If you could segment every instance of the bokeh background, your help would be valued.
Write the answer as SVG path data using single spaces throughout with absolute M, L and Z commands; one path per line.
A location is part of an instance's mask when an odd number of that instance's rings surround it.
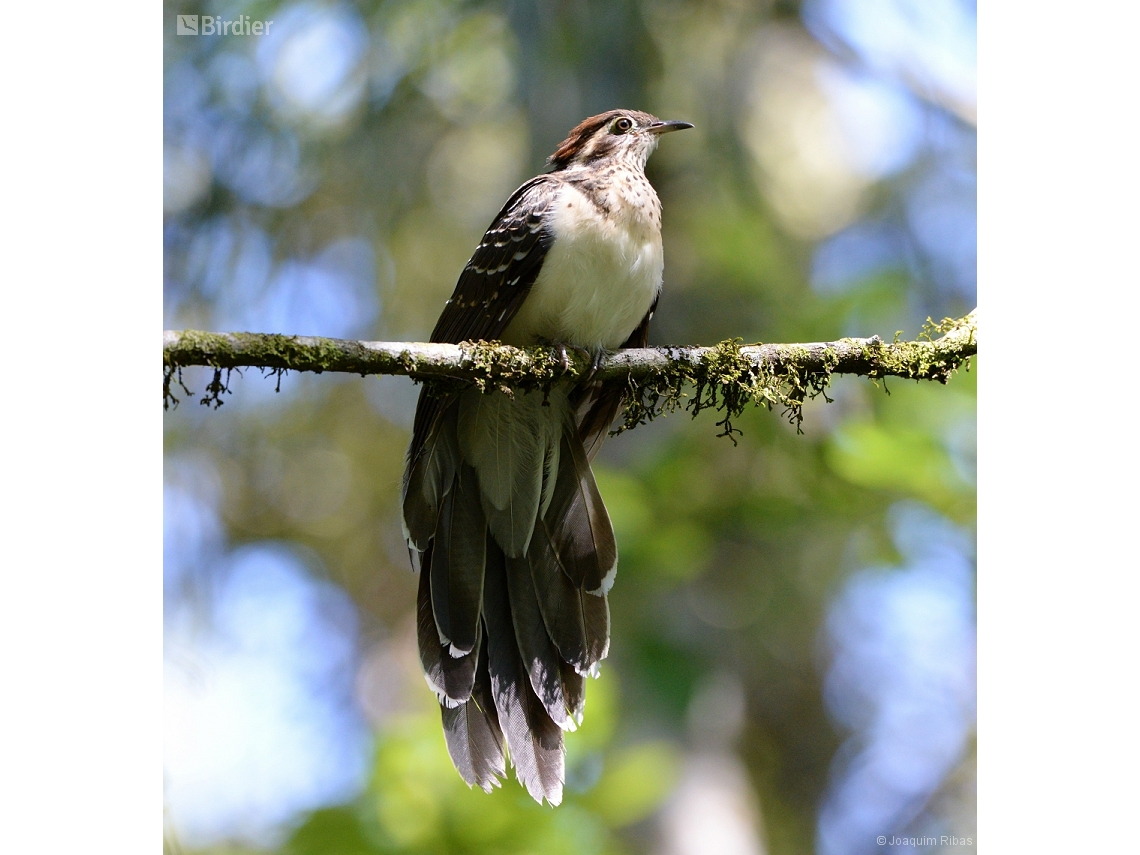
M 396 513 L 399 482 L 417 389 L 407 378 L 295 376 L 234 375 L 220 410 L 187 397 L 164 417 L 165 843 L 169 852 L 365 855 L 369 853 L 832 853 L 968 851 L 975 836 L 975 364 L 947 386 L 845 378 L 807 407 L 801 436 L 776 412 L 748 412 L 737 444 L 716 437 L 715 417 L 675 414 L 609 441 L 594 466 L 620 542 L 611 656 L 589 688 L 585 726 L 568 738 L 567 798 L 559 809 L 537 807 L 512 778 L 490 796 L 467 790 L 448 762 L 435 701 L 418 672 L 413 623 L 415 588 Z M 965 0 L 466 2 L 184 2 L 164 6 L 164 325 L 390 340 L 425 340 L 469 253 L 502 203 L 582 117 L 621 105 L 695 123 L 696 129 L 664 139 L 647 170 L 665 205 L 665 289 L 650 337 L 651 344 L 823 340 L 849 334 L 914 337 L 925 319 L 966 314 L 976 303 L 976 4 Z M 175 36 L 176 13 L 273 21 L 268 36 Z M 187 370 L 186 384 L 200 395 L 209 377 Z M 937 839 L 879 847 L 877 836 Z

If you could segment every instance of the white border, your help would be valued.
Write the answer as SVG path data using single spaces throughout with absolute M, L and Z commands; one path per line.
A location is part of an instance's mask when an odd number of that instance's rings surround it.
M 1136 36 L 1140 15 L 1134 4 L 1109 3 L 1080 8 L 1046 4 L 985 4 L 980 12 L 979 187 L 979 268 L 981 359 L 979 382 L 979 852 L 1123 851 L 1134 847 L 1139 751 L 1136 701 L 1140 562 L 1130 540 L 1136 530 L 1137 430 L 1131 343 L 1138 309 L 1137 208 L 1138 193 Z
M 57 12 L 33 5 L 6 8 L 3 23 L 9 42 L 0 57 L 6 88 L 3 286 L 4 351 L 8 356 L 3 391 L 4 446 L 0 626 L 4 702 L 0 719 L 5 789 L 0 852 L 97 851 L 158 852 L 162 844 L 161 713 L 161 418 L 158 351 L 162 294 L 161 187 L 162 5 L 133 3 L 104 9 L 75 6 Z

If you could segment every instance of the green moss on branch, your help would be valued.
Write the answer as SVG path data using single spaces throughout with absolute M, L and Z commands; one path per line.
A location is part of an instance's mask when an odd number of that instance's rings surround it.
M 726 437 L 738 432 L 731 423 L 750 405 L 777 409 L 799 429 L 804 401 L 823 395 L 834 374 L 855 374 L 875 379 L 891 376 L 944 383 L 977 352 L 976 310 L 964 318 L 928 321 L 916 340 L 885 342 L 878 337 L 805 344 L 742 344 L 738 338 L 714 346 L 630 349 L 608 354 L 595 374 L 597 380 L 625 381 L 628 393 L 622 430 L 640 425 L 664 413 L 684 408 L 695 414 L 710 408 L 724 415 L 718 423 Z M 336 372 L 403 375 L 444 385 L 475 386 L 484 391 L 549 389 L 554 382 L 579 380 L 589 371 L 589 357 L 571 349 L 564 354 L 554 347 L 516 348 L 496 342 L 465 342 L 461 344 L 361 342 L 322 338 L 245 333 L 164 332 L 164 404 L 177 403 L 170 389 L 174 381 L 182 385 L 181 368 L 194 364 L 215 369 L 203 402 L 220 407 L 222 394 L 229 392 L 221 372 L 254 366 L 280 376 L 286 371 Z

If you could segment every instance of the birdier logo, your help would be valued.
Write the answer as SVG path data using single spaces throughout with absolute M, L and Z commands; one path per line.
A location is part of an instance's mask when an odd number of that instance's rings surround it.
M 246 15 L 240 15 L 234 19 L 225 19 L 220 16 L 196 15 L 187 15 L 177 14 L 176 19 L 176 35 L 186 35 L 260 36 L 268 33 L 273 21 L 253 21 Z

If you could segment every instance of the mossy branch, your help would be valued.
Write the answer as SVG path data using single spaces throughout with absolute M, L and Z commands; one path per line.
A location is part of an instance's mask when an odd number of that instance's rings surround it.
M 742 344 L 738 338 L 712 347 L 666 347 L 620 350 L 604 357 L 595 379 L 626 381 L 630 392 L 623 430 L 683 406 L 695 412 L 711 407 L 725 412 L 724 434 L 733 434 L 731 422 L 748 405 L 780 406 L 793 423 L 799 425 L 803 400 L 823 394 L 833 374 L 849 374 L 878 378 L 891 376 L 944 383 L 977 352 L 976 310 L 963 318 L 927 323 L 917 340 L 885 342 L 877 336 L 806 344 Z M 219 406 L 226 386 L 221 373 L 252 366 L 281 376 L 286 371 L 332 372 L 406 375 L 417 380 L 513 390 L 542 389 L 563 379 L 572 381 L 584 377 L 590 368 L 587 355 L 569 350 L 564 361 L 557 349 L 546 347 L 517 348 L 496 343 L 470 342 L 459 344 L 366 342 L 272 334 L 164 331 L 164 405 L 177 404 L 170 385 L 181 382 L 180 369 L 190 366 L 208 366 L 215 371 L 202 402 Z

